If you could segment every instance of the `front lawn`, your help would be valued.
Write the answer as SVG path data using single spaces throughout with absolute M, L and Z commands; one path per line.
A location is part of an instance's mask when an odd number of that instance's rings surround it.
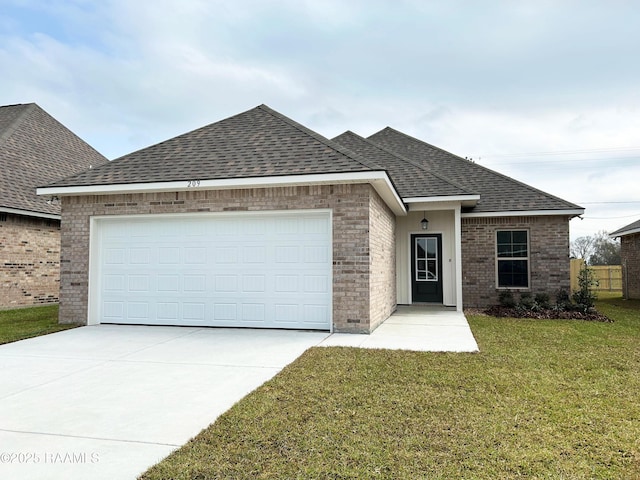
M 0 344 L 8 343 L 24 339 L 47 334 L 76 327 L 78 325 L 62 325 L 58 324 L 58 305 L 43 306 L 0 311 Z
M 336 348 L 313 348 L 271 380 L 248 396 L 178 451 L 145 473 L 141 479 L 288 478 L 354 478 L 501 479 L 520 478 L 585 479 L 589 478 L 640 479 L 640 302 L 609 299 L 600 301 L 597 307 L 615 323 L 602 323 L 571 320 L 519 320 L 474 316 L 469 319 L 482 353 L 474 354 L 447 354 Z

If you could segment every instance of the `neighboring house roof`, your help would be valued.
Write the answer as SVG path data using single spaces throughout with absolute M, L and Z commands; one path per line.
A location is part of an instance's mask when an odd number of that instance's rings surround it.
M 581 207 L 539 190 L 501 174 L 388 127 L 367 138 L 372 142 L 417 162 L 469 191 L 480 194 L 480 200 L 469 212 L 474 213 L 533 211 L 548 210 L 568 211 L 583 210 Z
M 333 141 L 340 144 L 349 149 L 374 162 L 383 169 L 387 170 L 402 198 L 421 197 L 467 196 L 475 193 L 461 187 L 433 172 L 418 163 L 394 153 L 352 132 L 348 131 L 332 139 Z
M 248 111 L 121 157 L 101 167 L 69 177 L 47 186 L 78 186 L 161 182 L 245 178 L 373 171 L 378 168 L 354 153 L 265 106 L 261 105 Z
M 620 237 L 637 233 L 640 233 L 640 220 L 632 223 L 615 231 L 609 234 L 612 237 Z
M 36 187 L 53 181 L 76 172 L 105 163 L 107 159 L 35 104 L 31 103 L 5 106 L 0 106 L 0 184 L 0 210 L 36 216 L 55 217 L 60 216 L 60 205 L 47 204 L 47 198 L 36 196 Z

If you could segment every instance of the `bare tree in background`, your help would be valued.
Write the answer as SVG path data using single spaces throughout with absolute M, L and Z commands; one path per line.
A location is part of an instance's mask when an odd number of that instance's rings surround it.
M 570 254 L 572 258 L 579 258 L 584 260 L 587 262 L 593 252 L 594 244 L 594 240 L 592 236 L 584 236 L 578 238 L 571 243 Z
M 571 256 L 575 258 L 580 258 L 590 265 L 620 265 L 621 261 L 620 248 L 620 242 L 611 238 L 606 231 L 601 231 L 596 234 L 591 236 L 579 237 L 571 243 Z

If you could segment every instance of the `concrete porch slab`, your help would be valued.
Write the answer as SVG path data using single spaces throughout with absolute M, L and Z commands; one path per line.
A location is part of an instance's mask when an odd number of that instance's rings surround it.
M 416 351 L 445 352 L 478 352 L 478 347 L 464 314 L 444 307 L 418 306 L 400 306 L 386 321 L 370 334 L 359 335 L 334 333 L 321 342 L 319 346 L 343 346 L 364 348 L 397 349 Z

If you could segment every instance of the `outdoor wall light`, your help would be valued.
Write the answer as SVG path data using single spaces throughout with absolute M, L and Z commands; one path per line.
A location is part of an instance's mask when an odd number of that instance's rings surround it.
M 427 230 L 428 228 L 429 221 L 426 219 L 426 215 L 423 211 L 423 218 L 420 223 L 421 225 L 422 230 Z

